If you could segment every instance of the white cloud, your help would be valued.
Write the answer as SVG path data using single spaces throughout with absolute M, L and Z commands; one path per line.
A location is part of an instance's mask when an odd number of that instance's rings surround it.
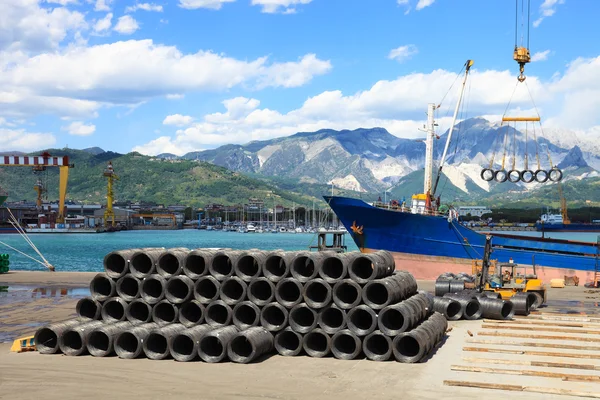
M 163 121 L 163 125 L 172 125 L 181 127 L 184 126 L 191 124 L 193 120 L 193 117 L 189 116 L 185 116 L 180 114 L 175 114 L 173 115 L 168 115 Z
M 0 142 L 0 151 L 8 151 L 12 150 L 17 151 L 25 151 L 38 150 L 41 148 L 48 148 L 52 146 L 56 143 L 56 139 L 51 133 L 35 133 L 29 132 L 24 129 L 10 129 L 0 128 L 0 136 L 2 139 Z
M 132 17 L 128 15 L 123 16 L 119 17 L 118 21 L 113 29 L 119 33 L 128 35 L 133 33 L 139 29 L 139 25 L 137 21 Z
M 86 125 L 86 124 L 80 121 L 73 121 L 70 125 L 61 127 L 61 130 L 66 131 L 71 135 L 82 136 L 88 136 L 94 133 L 96 129 L 95 125 L 91 124 Z
M 64 40 L 80 31 L 87 28 L 87 24 L 82 13 L 75 11 L 71 11 L 64 7 L 48 8 L 40 7 L 39 0 L 3 0 L 0 13 L 0 51 L 14 52 L 19 51 L 38 53 L 49 50 L 55 50 Z M 4 54 L 0 59 L 0 65 L 3 61 Z
M 560 4 L 564 4 L 564 0 L 545 0 L 540 6 L 540 17 L 532 23 L 534 27 L 538 27 L 545 18 L 553 16 L 555 14 L 557 6 Z
M 23 60 L 13 67 L 0 74 L 0 91 L 15 91 L 18 96 L 32 95 L 116 104 L 134 104 L 156 97 L 164 97 L 170 94 L 183 94 L 196 91 L 224 90 L 240 85 L 248 85 L 254 87 L 297 87 L 309 81 L 315 76 L 324 74 L 331 69 L 330 63 L 310 54 L 303 57 L 297 62 L 271 63 L 264 57 L 249 61 L 242 61 L 219 54 L 202 51 L 192 54 L 183 54 L 176 47 L 155 44 L 150 40 L 131 40 L 87 47 L 71 47 L 62 52 L 44 54 Z M 0 105 L 8 100 L 0 95 Z
M 391 50 L 388 56 L 389 59 L 393 59 L 399 62 L 403 62 L 409 59 L 414 55 L 418 53 L 418 48 L 414 45 L 410 44 L 410 45 L 401 46 L 397 48 Z
M 223 4 L 237 1 L 235 0 L 179 0 L 179 7 L 187 9 L 195 9 L 204 8 L 209 9 L 218 10 L 222 8 Z
M 185 95 L 181 94 L 167 94 L 166 97 L 167 99 L 172 100 L 179 100 L 185 98 Z
M 44 0 L 48 3 L 55 4 L 59 4 L 63 6 L 65 6 L 71 4 L 78 4 L 78 0 Z
M 113 14 L 111 13 L 107 13 L 104 18 L 98 20 L 94 25 L 94 32 L 99 33 L 101 33 L 107 31 L 111 28 Z
M 296 12 L 295 5 L 308 4 L 312 2 L 312 0 L 252 0 L 252 5 L 257 5 L 262 7 L 262 13 L 276 13 L 280 12 L 286 14 L 292 14 Z
M 96 0 L 95 6 L 94 9 L 96 11 L 110 11 L 113 0 Z
M 155 154 L 167 146 L 173 154 L 183 154 L 190 151 L 212 148 L 229 143 L 246 143 L 253 140 L 263 140 L 326 128 L 337 129 L 353 129 L 363 127 L 382 127 L 399 137 L 419 138 L 424 135 L 417 129 L 422 127 L 427 102 L 441 100 L 456 78 L 456 72 L 437 70 L 427 74 L 411 73 L 390 81 L 378 81 L 369 89 L 345 96 L 341 91 L 326 91 L 307 99 L 301 106 L 286 113 L 267 108 L 260 108 L 260 100 L 242 97 L 233 98 L 223 101 L 224 111 L 204 115 L 185 129 L 180 129 L 171 137 L 165 136 L 135 148 L 142 153 Z M 527 85 L 543 116 L 543 127 L 566 127 L 580 131 L 600 130 L 600 115 L 593 111 L 600 108 L 600 57 L 590 59 L 579 59 L 570 64 L 564 73 L 546 82 L 534 76 L 528 76 Z M 495 116 L 497 121 L 513 93 L 515 78 L 513 71 L 473 70 L 470 77 L 467 101 L 469 105 L 469 117 L 478 115 Z M 510 114 L 521 115 L 534 112 L 528 89 L 521 85 L 512 97 Z M 440 115 L 450 115 L 456 100 L 456 94 L 453 90 L 441 106 Z M 449 127 L 451 117 L 444 117 L 437 120 L 440 126 L 438 131 L 442 132 Z
M 134 5 L 126 7 L 125 11 L 126 13 L 130 12 L 134 12 L 138 10 L 142 10 L 152 12 L 161 12 L 163 11 L 163 7 L 164 6 L 151 3 L 138 3 Z
M 436 0 L 419 0 L 415 8 L 417 11 L 432 5 L 435 1 Z
M 551 52 L 550 50 L 544 50 L 546 51 L 537 52 L 532 55 L 531 60 L 533 62 L 543 61 L 547 60 Z

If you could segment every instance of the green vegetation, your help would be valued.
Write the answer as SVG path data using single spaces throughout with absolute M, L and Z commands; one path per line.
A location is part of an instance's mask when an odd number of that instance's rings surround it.
M 84 151 L 67 149 L 48 149 L 52 155 L 68 155 L 75 168 L 70 170 L 67 199 L 87 203 L 104 203 L 106 198 L 106 180 L 102 174 L 107 162 L 112 161 L 116 173 L 120 178 L 115 184 L 114 190 L 116 201 L 141 201 L 162 204 L 180 204 L 201 207 L 209 203 L 232 204 L 247 203 L 249 196 L 265 199 L 275 196 L 277 203 L 285 205 L 297 204 L 312 205 L 313 199 L 321 200 L 319 189 L 303 190 L 307 186 L 301 185 L 294 190 L 294 186 L 288 183 L 280 186 L 267 179 L 254 178 L 207 163 L 187 160 L 170 161 L 142 155 L 134 152 L 125 155 L 109 152 L 94 155 Z M 39 176 L 47 187 L 49 200 L 58 200 L 58 169 L 50 168 L 36 176 L 29 167 L 2 167 L 0 171 L 0 183 L 9 193 L 8 201 L 35 200 L 35 193 L 33 187 Z

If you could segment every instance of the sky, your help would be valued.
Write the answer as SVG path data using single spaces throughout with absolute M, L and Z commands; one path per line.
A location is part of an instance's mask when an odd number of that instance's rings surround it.
M 526 83 L 517 85 L 518 66 L 511 56 L 515 45 L 515 1 L 509 0 L 151 0 L 17 0 L 0 0 L 0 151 L 33 151 L 50 147 L 79 149 L 96 146 L 121 153 L 136 151 L 151 155 L 167 152 L 179 155 L 231 143 L 246 143 L 326 128 L 343 129 L 383 127 L 398 137 L 420 138 L 428 102 L 439 104 L 438 119 L 441 128 L 449 126 L 459 87 L 456 80 L 467 58 L 475 61 L 466 88 L 461 117 L 484 116 L 496 120 L 507 109 L 520 115 L 540 113 L 545 127 L 566 128 L 583 135 L 600 135 L 600 30 L 597 20 L 600 4 L 597 0 L 530 0 L 529 43 L 533 61 L 525 67 Z M 526 42 L 527 16 L 518 5 L 517 43 Z

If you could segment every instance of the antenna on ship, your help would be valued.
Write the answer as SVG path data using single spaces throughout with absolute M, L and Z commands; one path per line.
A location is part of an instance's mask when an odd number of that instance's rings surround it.
M 456 121 L 460 106 L 463 96 L 466 84 L 467 79 L 470 69 L 474 62 L 471 60 L 467 60 L 465 64 L 465 72 L 459 97 L 455 109 L 451 125 L 450 126 L 448 135 L 442 156 L 439 167 L 435 182 L 431 196 L 434 196 L 436 192 L 441 174 L 449 146 Z

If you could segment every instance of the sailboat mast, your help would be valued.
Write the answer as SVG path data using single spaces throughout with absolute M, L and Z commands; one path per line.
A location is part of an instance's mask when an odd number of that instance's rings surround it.
M 462 83 L 462 87 L 459 96 L 455 109 L 452 122 L 450 126 L 449 132 L 442 156 L 440 163 L 438 172 L 433 190 L 431 195 L 435 195 L 447 153 L 456 121 L 458 113 L 464 92 L 468 75 L 470 68 L 473 64 L 473 60 L 467 60 L 465 67 L 465 75 Z
M 428 115 L 427 127 L 426 148 L 425 170 L 424 183 L 424 189 L 423 193 L 430 193 L 432 184 L 433 164 L 433 145 L 435 133 L 434 119 L 435 107 L 436 105 L 433 103 L 429 103 L 427 115 Z

